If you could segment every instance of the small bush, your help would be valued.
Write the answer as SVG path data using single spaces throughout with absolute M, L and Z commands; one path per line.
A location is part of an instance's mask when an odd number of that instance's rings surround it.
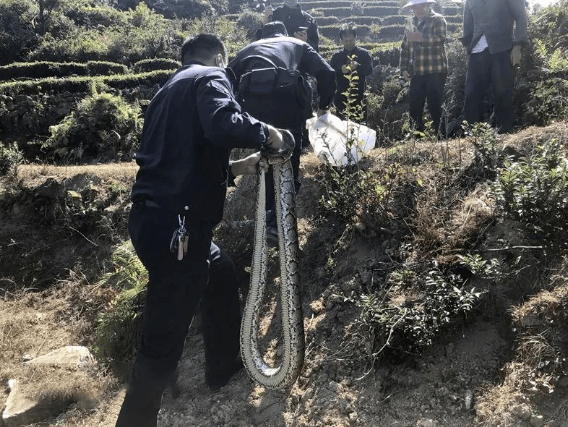
M 19 164 L 23 162 L 24 158 L 23 152 L 19 149 L 16 143 L 10 144 L 5 144 L 0 141 L 0 177 L 8 174 L 16 168 Z
M 114 267 L 114 272 L 106 274 L 99 283 L 100 286 L 112 287 L 122 291 L 113 303 L 110 309 L 99 317 L 96 328 L 96 337 L 95 354 L 102 364 L 118 367 L 131 364 L 135 358 L 142 322 L 142 309 L 146 293 L 147 272 L 137 257 L 130 239 L 116 249 L 112 256 Z
M 105 93 L 101 94 L 95 94 L 84 99 L 79 105 L 76 111 L 65 117 L 61 123 L 49 128 L 51 135 L 42 148 L 49 152 L 56 162 L 71 163 L 82 163 L 92 161 L 128 161 L 132 159 L 137 147 L 142 125 L 140 108 L 126 103 L 121 97 Z
M 0 3 L 0 65 L 22 60 L 25 54 L 36 46 L 38 37 L 32 24 L 34 17 L 38 14 L 37 2 L 30 0 L 6 0 Z
M 463 321 L 463 318 L 473 311 L 484 292 L 468 286 L 463 278 L 455 274 L 445 274 L 436 267 L 432 267 L 429 271 L 417 271 L 409 268 L 397 270 L 391 273 L 383 290 L 372 293 L 353 294 L 349 296 L 337 295 L 345 302 L 354 304 L 361 309 L 359 320 L 359 326 L 370 342 L 371 358 L 377 360 L 387 352 L 403 355 L 420 353 L 425 348 L 432 345 L 437 337 L 452 325 Z
M 548 142 L 538 147 L 530 157 L 521 158 L 514 162 L 511 158 L 505 162 L 503 170 L 493 189 L 496 196 L 498 207 L 508 216 L 549 233 L 558 236 L 564 235 L 568 221 L 568 170 L 565 158 L 565 149 L 553 138 Z
M 250 39 L 254 40 L 256 35 L 256 31 L 262 26 L 262 17 L 260 13 L 249 11 L 245 11 L 239 15 L 239 17 L 236 22 L 237 26 L 246 30 L 247 36 Z
M 151 58 L 139 61 L 133 65 L 132 69 L 135 73 L 148 72 L 158 70 L 174 70 L 181 66 L 180 62 L 172 59 L 158 58 Z
M 528 101 L 525 104 L 524 108 L 526 112 L 524 119 L 526 123 L 542 126 L 547 125 L 557 120 L 561 120 L 568 117 L 568 82 L 565 78 L 552 77 L 535 83 L 529 93 Z

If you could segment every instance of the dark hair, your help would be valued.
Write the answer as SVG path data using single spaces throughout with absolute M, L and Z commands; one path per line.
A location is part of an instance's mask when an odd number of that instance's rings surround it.
M 355 38 L 357 35 L 356 27 L 353 22 L 349 22 L 349 23 L 342 24 L 340 28 L 339 35 L 340 39 L 343 39 L 343 35 L 351 33 Z
M 289 36 L 285 26 L 283 22 L 279 21 L 273 21 L 263 25 L 261 31 L 261 38 L 269 38 L 277 36 Z
M 209 34 L 199 34 L 199 35 L 186 39 L 183 44 L 181 50 L 181 62 L 183 64 L 190 60 L 207 60 L 213 56 L 219 54 L 226 58 L 226 52 L 224 44 L 217 35 Z

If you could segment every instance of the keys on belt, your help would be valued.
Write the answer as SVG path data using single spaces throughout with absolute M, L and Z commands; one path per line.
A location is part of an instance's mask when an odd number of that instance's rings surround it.
M 178 219 L 179 225 L 177 229 L 173 233 L 172 238 L 170 244 L 170 251 L 176 255 L 178 261 L 181 261 L 188 250 L 189 235 L 185 227 L 185 216 L 178 215 Z

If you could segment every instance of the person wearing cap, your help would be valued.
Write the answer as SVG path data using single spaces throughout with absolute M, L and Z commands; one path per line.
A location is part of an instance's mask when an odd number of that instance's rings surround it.
M 310 44 L 315 51 L 319 53 L 319 34 L 316 20 L 308 13 L 303 11 L 297 0 L 284 0 L 284 3 L 274 9 L 269 4 L 265 9 L 263 19 L 264 24 L 274 21 L 279 21 L 284 23 L 288 34 Z M 260 39 L 261 29 L 257 30 L 257 39 Z
M 445 49 L 446 31 L 447 24 L 445 18 L 431 9 L 434 0 L 412 0 L 403 6 L 412 10 L 414 16 L 409 20 L 402 43 L 400 54 L 400 70 L 403 80 L 410 81 L 409 98 L 409 114 L 412 126 L 419 131 L 424 131 L 423 111 L 426 100 L 433 123 L 433 129 L 439 138 L 444 134 L 444 130 L 440 129 L 444 89 L 447 75 L 448 65 Z
M 460 40 L 469 54 L 465 89 L 464 118 L 470 125 L 483 120 L 483 112 L 484 97 L 491 84 L 495 100 L 494 111 L 494 123 L 501 133 L 512 131 L 514 124 L 513 97 L 515 72 L 513 68 L 520 64 L 522 57 L 521 46 L 528 45 L 527 14 L 524 0 L 466 0 L 464 8 L 463 23 L 463 36 Z
M 364 95 L 366 87 L 366 76 L 372 74 L 373 69 L 372 58 L 368 51 L 357 46 L 357 33 L 356 28 L 353 23 L 344 24 L 340 27 L 339 36 L 344 48 L 340 51 L 335 53 L 330 60 L 330 64 L 336 73 L 337 89 L 334 100 L 337 116 L 344 120 L 346 118 L 347 98 L 345 93 L 350 90 L 349 85 L 349 81 L 345 75 L 351 74 L 359 76 L 355 83 L 356 87 L 352 89 L 355 99 L 352 105 L 353 111 L 349 111 L 349 119 L 355 121 L 361 121 L 365 122 L 367 117 L 367 108 L 364 99 Z
M 280 68 L 299 72 L 302 76 L 308 74 L 317 80 L 317 89 L 320 95 L 317 116 L 328 112 L 336 89 L 335 72 L 323 57 L 318 54 L 309 44 L 294 37 L 289 37 L 283 22 L 276 21 L 265 24 L 262 29 L 261 39 L 250 44 L 239 51 L 228 65 L 240 83 L 243 76 L 252 70 L 270 67 L 271 63 Z M 279 128 L 287 129 L 294 135 L 295 147 L 291 160 L 297 192 L 300 187 L 299 174 L 300 156 L 302 148 L 302 130 L 308 117 L 312 117 L 311 101 L 306 97 L 298 96 L 298 89 L 301 93 L 306 90 L 304 78 L 299 77 L 297 89 L 287 93 L 280 93 L 276 96 L 273 91 L 277 85 L 271 85 L 272 91 L 268 93 L 243 92 L 239 84 L 238 100 L 245 110 L 254 117 Z M 272 246 L 277 245 L 275 201 L 272 170 L 268 171 L 266 185 L 267 227 L 267 242 Z M 301 105 L 301 98 L 305 99 L 306 105 Z

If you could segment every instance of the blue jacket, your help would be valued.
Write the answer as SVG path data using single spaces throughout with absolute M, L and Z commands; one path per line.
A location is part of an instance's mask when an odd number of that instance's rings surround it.
M 140 168 L 133 186 L 132 201 L 151 199 L 163 208 L 172 212 L 184 215 L 191 220 L 207 221 L 214 227 L 222 218 L 227 185 L 229 156 L 232 148 L 259 148 L 268 139 L 268 127 L 243 111 L 233 96 L 233 83 L 230 78 L 231 74 L 221 68 L 205 66 L 199 63 L 191 63 L 180 68 L 159 91 L 152 100 L 146 112 L 141 143 L 136 159 Z
M 528 44 L 527 19 L 527 14 L 525 6 L 525 0 L 466 0 L 464 10 L 462 42 L 469 54 L 481 37 L 485 35 L 491 55 L 512 49 L 513 45 L 522 44 Z

